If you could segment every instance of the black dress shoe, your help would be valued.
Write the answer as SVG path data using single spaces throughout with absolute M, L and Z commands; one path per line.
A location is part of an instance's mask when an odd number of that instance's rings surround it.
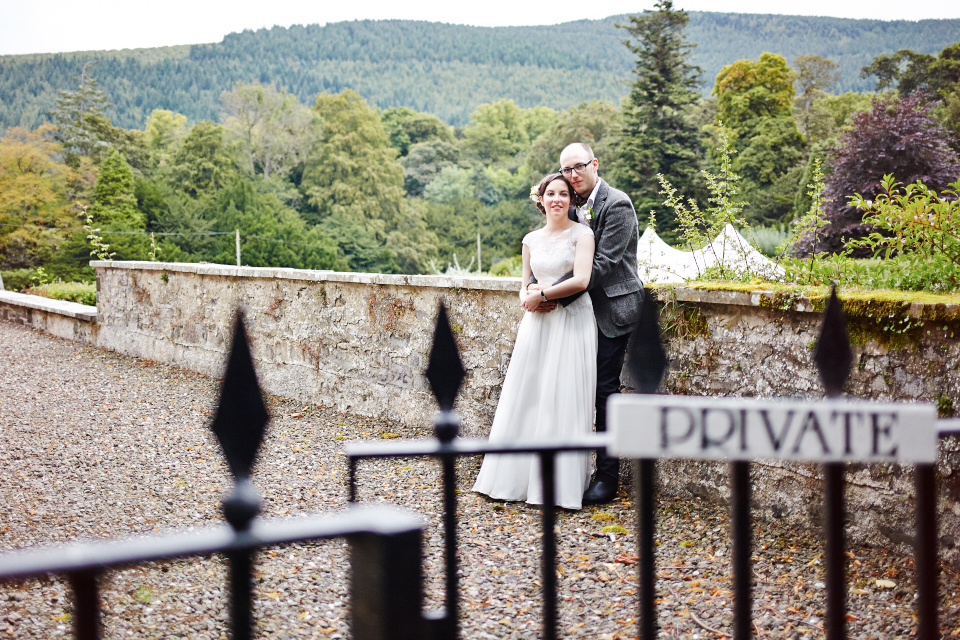
M 592 505 L 609 503 L 615 498 L 618 490 L 618 484 L 602 480 L 594 480 L 584 494 L 582 501 L 584 505 Z

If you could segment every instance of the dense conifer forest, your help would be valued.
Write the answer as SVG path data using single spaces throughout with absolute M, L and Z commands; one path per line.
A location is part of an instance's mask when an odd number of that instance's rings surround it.
M 571 22 L 550 26 L 485 28 L 412 21 L 359 21 L 231 33 L 221 43 L 124 51 L 0 57 L 0 130 L 9 126 L 35 127 L 48 120 L 59 89 L 70 88 L 86 60 L 97 59 L 96 77 L 115 106 L 106 112 L 116 126 L 141 129 L 153 109 L 162 108 L 186 115 L 191 122 L 220 118 L 220 94 L 238 82 L 275 83 L 309 105 L 317 93 L 352 89 L 381 109 L 403 106 L 434 114 L 454 126 L 464 126 L 477 105 L 507 98 L 522 107 L 546 106 L 559 111 L 593 98 L 618 103 L 629 91 L 629 75 L 634 59 L 621 42 L 624 34 L 614 25 L 628 21 L 625 15 L 600 20 Z M 878 55 L 902 49 L 934 54 L 960 39 L 960 20 L 885 21 L 770 15 L 691 12 L 686 38 L 697 45 L 690 60 L 703 69 L 702 92 L 708 96 L 721 66 L 742 58 L 754 59 L 767 50 L 791 60 L 798 55 L 818 54 L 840 65 L 837 93 L 873 90 L 874 80 L 860 78 L 860 70 Z

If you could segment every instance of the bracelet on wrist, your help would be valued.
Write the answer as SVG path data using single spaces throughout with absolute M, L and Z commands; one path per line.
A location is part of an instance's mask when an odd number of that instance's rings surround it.
M 542 302 L 548 302 L 548 300 L 545 294 L 545 290 L 541 289 L 540 292 L 540 294 Z

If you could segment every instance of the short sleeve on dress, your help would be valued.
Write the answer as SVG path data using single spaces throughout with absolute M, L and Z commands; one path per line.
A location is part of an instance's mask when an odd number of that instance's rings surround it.
M 578 223 L 574 227 L 571 233 L 571 240 L 575 246 L 580 238 L 588 236 L 593 237 L 594 233 L 593 229 L 586 224 Z
M 523 245 L 527 245 L 528 247 L 532 247 L 532 243 L 533 237 L 536 231 L 531 231 L 523 237 L 522 242 Z

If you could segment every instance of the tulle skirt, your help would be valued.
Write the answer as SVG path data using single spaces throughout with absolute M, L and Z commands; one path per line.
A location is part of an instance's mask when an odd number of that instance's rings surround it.
M 525 313 L 521 322 L 489 438 L 490 442 L 529 441 L 555 441 L 592 433 L 596 385 L 597 328 L 590 296 L 585 294 L 566 307 L 558 306 L 549 313 Z M 517 455 L 491 454 L 485 457 L 473 490 L 496 499 L 526 501 L 533 504 L 542 504 L 542 487 L 538 457 L 528 454 Z M 590 452 L 561 453 L 556 459 L 556 488 L 557 504 L 567 509 L 581 509 L 582 497 L 593 472 Z

